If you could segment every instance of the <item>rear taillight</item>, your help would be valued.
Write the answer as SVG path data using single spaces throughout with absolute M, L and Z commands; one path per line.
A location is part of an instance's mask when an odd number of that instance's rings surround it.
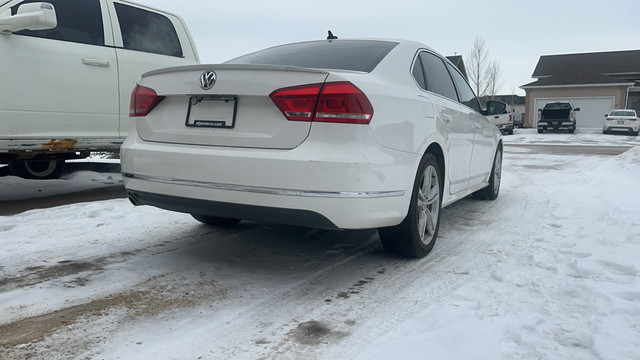
M 537 116 L 538 120 L 542 119 L 541 118 L 541 113 L 542 112 L 538 111 Z
M 638 118 L 631 118 L 627 119 L 630 121 L 638 121 Z
M 570 119 L 573 119 L 574 117 L 574 113 L 572 110 L 570 113 Z
M 288 120 L 297 121 L 307 121 L 330 122 L 360 124 L 369 124 L 373 115 L 373 107 L 364 93 L 350 82 L 334 82 L 332 83 L 307 85 L 280 89 L 273 92 L 270 97 Z
M 611 118 L 606 118 L 606 121 L 612 121 L 615 119 Z
M 320 91 L 322 88 L 322 84 L 312 84 L 314 85 L 309 85 L 286 88 L 280 89 L 275 91 L 269 95 L 272 100 L 285 116 L 288 120 L 297 121 L 311 121 L 314 113 Z
M 509 122 L 510 122 L 514 121 L 512 120 L 513 118 L 512 119 L 512 114 L 509 114 Z
M 136 85 L 131 95 L 130 104 L 129 116 L 131 117 L 146 116 L 152 111 L 154 107 L 158 105 L 164 98 L 163 96 L 158 96 L 156 92 L 152 89 L 144 86 Z

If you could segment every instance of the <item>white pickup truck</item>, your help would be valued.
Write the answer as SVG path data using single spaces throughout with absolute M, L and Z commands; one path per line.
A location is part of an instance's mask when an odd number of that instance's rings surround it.
M 8 163 L 13 174 L 27 178 L 43 179 L 60 177 L 65 159 L 83 158 L 93 151 L 118 152 L 129 128 L 129 106 L 131 91 L 143 73 L 160 68 L 198 63 L 199 59 L 193 40 L 183 20 L 175 15 L 127 1 L 115 0 L 49 0 L 42 2 L 12 0 L 0 4 L 0 67 L 2 74 L 0 81 L 0 163 Z
M 507 111 L 507 104 L 500 101 L 488 100 L 486 106 L 485 117 L 492 123 L 497 126 L 500 131 L 504 134 L 512 135 L 514 126 L 513 123 L 513 115 Z

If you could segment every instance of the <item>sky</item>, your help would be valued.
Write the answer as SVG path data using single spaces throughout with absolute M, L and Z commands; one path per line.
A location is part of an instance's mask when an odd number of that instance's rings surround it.
M 381 1 L 377 0 L 271 1 L 240 0 L 228 1 L 192 0 L 181 2 L 173 0 L 133 0 L 138 2 L 177 14 L 185 20 L 194 38 L 202 63 L 220 63 L 238 56 L 272 46 L 293 42 L 324 39 L 329 29 L 340 38 L 387 38 L 420 41 L 445 56 L 457 54 L 467 58 L 476 36 L 485 39 L 490 57 L 500 62 L 503 78 L 501 94 L 525 94 L 519 87 L 535 80 L 530 77 L 541 55 L 628 50 L 640 50 L 640 0 L 578 1 L 568 0 L 510 1 L 490 1 L 460 0 L 456 1 L 410 0 Z

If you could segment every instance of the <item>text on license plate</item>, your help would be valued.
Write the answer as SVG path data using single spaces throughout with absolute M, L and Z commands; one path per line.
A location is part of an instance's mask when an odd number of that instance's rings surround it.
M 624 124 L 626 122 L 624 121 L 619 121 L 616 123 L 620 124 Z
M 191 127 L 220 128 L 234 128 L 237 106 L 237 96 L 217 95 L 215 96 L 194 96 L 190 97 L 186 121 L 186 126 Z

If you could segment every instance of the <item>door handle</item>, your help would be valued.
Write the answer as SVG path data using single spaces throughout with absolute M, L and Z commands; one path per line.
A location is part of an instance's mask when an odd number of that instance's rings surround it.
M 82 63 L 89 66 L 103 67 L 107 68 L 110 67 L 110 61 L 108 60 L 92 58 L 82 58 Z

